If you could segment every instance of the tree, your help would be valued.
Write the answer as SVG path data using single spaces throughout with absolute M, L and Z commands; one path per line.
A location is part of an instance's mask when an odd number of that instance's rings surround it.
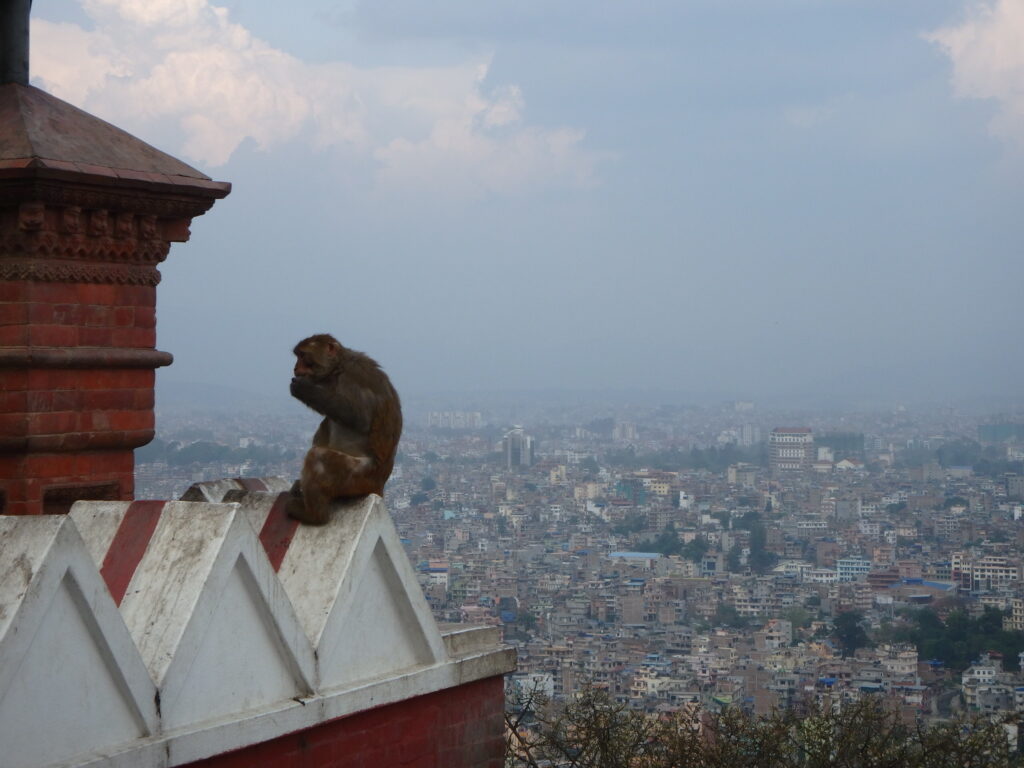
M 870 640 L 863 626 L 863 616 L 856 612 L 843 612 L 833 620 L 835 638 L 842 648 L 842 653 L 844 657 L 852 656 L 857 648 L 870 646 Z
M 734 573 L 738 573 L 742 570 L 740 548 L 737 546 L 732 546 L 727 554 L 726 563 L 726 567 L 729 572 Z
M 420 484 L 421 489 L 426 492 L 432 491 L 436 489 L 437 485 L 436 481 L 431 477 L 428 476 L 421 479 Z
M 750 530 L 750 554 L 748 561 L 752 571 L 762 575 L 776 565 L 778 559 L 776 555 L 766 550 L 766 528 L 758 522 L 753 524 Z
M 794 629 L 809 627 L 811 623 L 812 617 L 811 613 L 801 606 L 792 606 L 782 613 L 782 616 L 785 620 L 790 621 Z
M 697 536 L 689 542 L 682 546 L 679 552 L 682 556 L 694 562 L 699 562 L 708 551 L 710 546 L 706 539 L 700 536 Z
M 632 533 L 637 533 L 643 530 L 647 524 L 647 520 L 646 516 L 639 513 L 628 513 L 624 516 L 623 520 L 612 527 L 612 532 L 621 535 L 628 535 Z
M 651 550 L 666 555 L 685 554 L 685 549 L 679 537 L 674 524 L 668 523 L 662 533 L 649 545 Z M 704 543 L 706 550 L 707 546 L 706 540 Z
M 932 610 L 927 608 L 908 614 L 906 622 L 893 628 L 893 636 L 897 641 L 913 643 L 917 648 L 920 657 L 924 659 L 938 659 L 952 670 L 961 671 L 971 664 L 982 652 L 993 650 L 1002 654 L 1007 668 L 1015 671 L 1019 664 L 1018 654 L 1024 650 L 1024 633 L 1002 629 L 1003 612 L 987 605 L 980 616 L 972 619 L 960 606 L 951 610 L 944 621 Z
M 734 605 L 726 603 L 719 603 L 716 608 L 713 620 L 714 626 L 725 626 L 735 628 L 741 628 L 746 626 L 746 620 L 741 617 Z
M 506 714 L 506 768 L 814 768 L 1011 768 L 1022 763 L 1012 751 L 1001 720 L 983 717 L 964 717 L 934 725 L 907 725 L 879 699 L 868 696 L 839 708 L 808 702 L 760 718 L 735 708 L 701 714 L 691 709 L 651 717 L 614 701 L 605 693 L 587 686 L 571 702 L 555 707 L 534 691 L 514 701 L 512 710 Z

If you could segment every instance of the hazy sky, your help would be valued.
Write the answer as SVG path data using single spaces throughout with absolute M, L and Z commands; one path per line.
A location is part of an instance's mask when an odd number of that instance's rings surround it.
M 1024 377 L 1024 0 L 291 0 L 34 0 L 32 33 L 32 82 L 234 185 L 233 193 L 193 224 L 191 242 L 173 246 L 158 293 L 158 346 L 176 357 L 159 379 L 221 383 L 286 396 L 294 341 L 324 330 L 378 358 L 403 392 L 440 389 L 647 388 L 740 397 L 818 395 L 933 399 L 1019 394 Z

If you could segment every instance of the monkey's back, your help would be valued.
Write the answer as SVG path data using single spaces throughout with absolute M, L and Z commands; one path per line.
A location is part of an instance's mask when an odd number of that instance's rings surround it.
M 379 480 L 381 492 L 392 471 L 403 426 L 403 419 L 400 398 L 390 379 L 376 361 L 363 353 L 351 350 L 352 359 L 344 374 L 359 380 L 361 385 L 377 394 L 376 402 L 369 432 L 369 448 L 377 464 L 376 476 Z

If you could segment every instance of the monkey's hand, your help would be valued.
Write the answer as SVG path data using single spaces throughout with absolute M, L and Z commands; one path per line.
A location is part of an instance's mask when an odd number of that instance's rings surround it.
M 310 407 L 314 407 L 309 401 L 317 396 L 317 390 L 321 388 L 309 378 L 296 376 L 291 379 L 290 388 L 291 395 Z
M 330 388 L 304 377 L 294 377 L 291 382 L 290 391 L 293 396 L 317 412 L 337 422 L 362 432 L 369 429 L 371 410 L 368 393 L 360 388 L 354 388 L 350 391 L 342 387 L 340 391 L 332 391 Z

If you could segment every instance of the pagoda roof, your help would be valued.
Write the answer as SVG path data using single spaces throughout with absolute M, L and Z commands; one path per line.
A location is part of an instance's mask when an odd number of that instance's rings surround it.
M 230 192 L 230 184 L 214 181 L 198 170 L 131 135 L 127 132 L 33 86 L 10 82 L 0 85 L 0 171 L 46 170 L 126 181 L 147 182 L 210 190 L 218 198 Z

